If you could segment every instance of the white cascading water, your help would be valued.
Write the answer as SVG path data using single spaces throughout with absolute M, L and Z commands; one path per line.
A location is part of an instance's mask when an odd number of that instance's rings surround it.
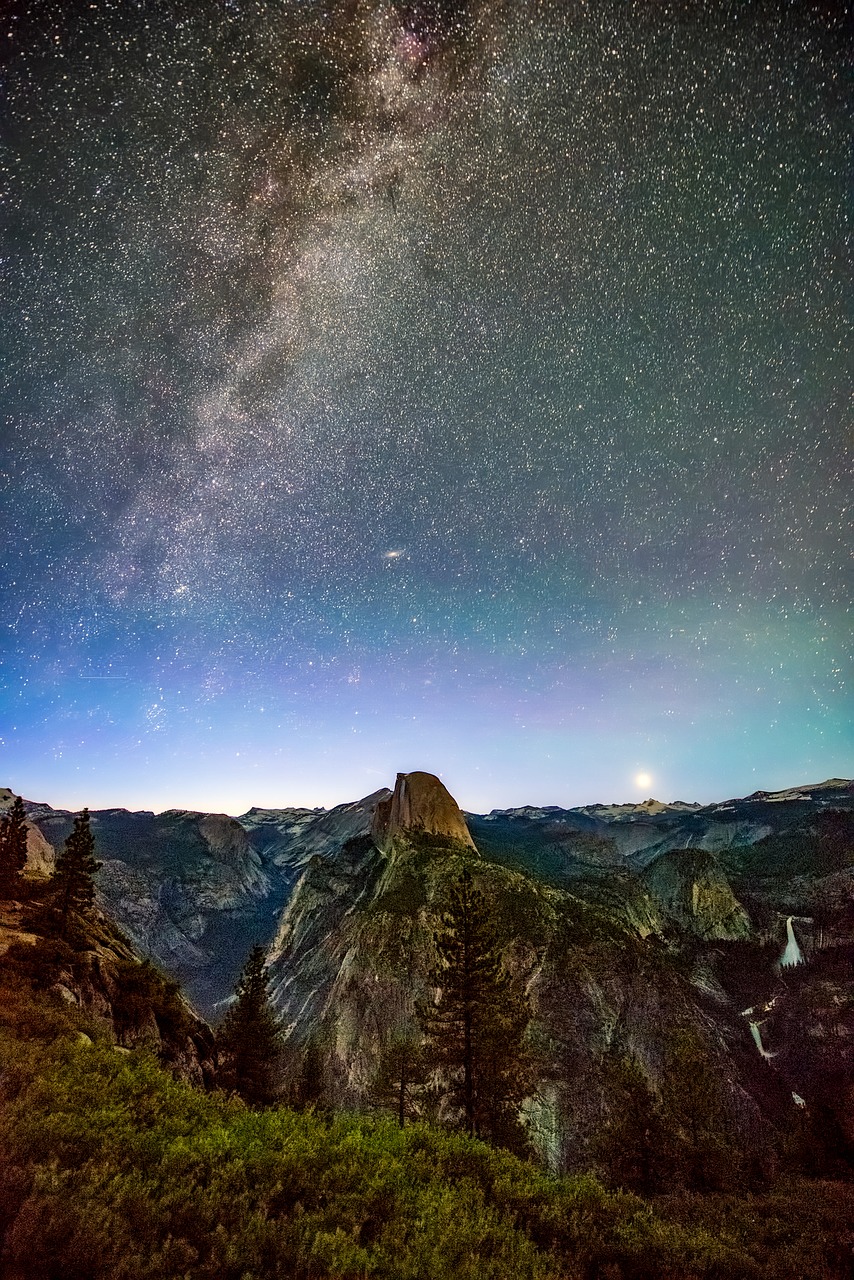
M 792 921 L 793 917 L 789 916 L 787 920 L 787 944 L 780 961 L 781 967 L 792 967 L 804 963 L 804 958 L 794 933 Z
M 770 1060 L 774 1055 L 763 1047 L 759 1023 L 751 1020 L 749 1024 L 752 1036 L 759 1052 L 765 1060 Z

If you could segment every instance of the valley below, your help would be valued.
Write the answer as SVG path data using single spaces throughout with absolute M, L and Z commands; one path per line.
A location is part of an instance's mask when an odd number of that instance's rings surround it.
M 7 1013 L 4 1034 L 29 1063 L 15 1078 L 37 1081 L 38 1070 L 25 1045 L 47 1039 L 56 1079 L 73 1077 L 84 1041 L 94 1056 L 117 1046 L 131 1063 L 150 1054 L 177 1083 L 224 1107 L 216 1028 L 227 1014 L 251 945 L 262 947 L 269 1004 L 282 1033 L 276 1099 L 305 1125 L 364 1124 L 405 1162 L 406 1134 L 435 1133 L 435 1142 L 489 1140 L 511 1183 L 547 1176 L 560 1188 L 595 1177 L 602 1223 L 629 1211 L 608 1196 L 638 1197 L 679 1223 L 671 1267 L 661 1240 L 621 1252 L 612 1242 L 596 1262 L 562 1261 L 556 1270 L 479 1270 L 480 1275 L 765 1275 L 766 1258 L 777 1258 L 775 1275 L 842 1276 L 852 1261 L 850 1177 L 854 1152 L 854 784 L 841 779 L 702 806 L 683 802 L 514 809 L 464 815 L 435 775 L 409 772 L 388 788 L 331 810 L 254 808 L 239 817 L 174 810 L 159 814 L 112 809 L 90 814 L 97 859 L 95 912 L 74 949 L 52 943 L 43 926 L 52 877 L 75 815 L 27 800 L 27 866 L 19 892 L 0 905 L 0 964 L 7 983 L 60 1013 Z M 460 1103 L 459 1068 L 431 1054 L 430 1010 L 443 1007 L 437 964 L 450 905 L 468 885 L 484 921 L 499 986 L 520 1027 L 520 1063 L 499 1122 Z M 750 1249 L 732 1223 L 751 1198 L 777 1195 L 776 1215 L 793 1177 L 814 1188 L 822 1222 L 788 1245 L 786 1271 L 769 1245 Z M 290 1272 L 247 1268 L 236 1275 L 468 1275 L 463 1264 L 366 1263 L 365 1212 L 347 1238 L 365 1252 L 362 1263 L 320 1262 Z M 24 1275 L 26 1215 L 43 1201 L 24 1196 L 4 1227 L 11 1275 Z M 161 1270 L 117 1274 L 214 1275 L 194 1263 L 160 1262 Z M 20 1152 L 5 1176 L 38 1184 L 36 1163 Z M 509 1216 L 537 1252 L 537 1233 L 520 1207 Z M 726 1261 L 711 1262 L 707 1238 L 729 1241 Z M 401 1045 L 418 1057 L 420 1073 L 401 1068 Z M 32 1120 L 31 1082 L 17 1101 Z M 57 1065 L 70 1034 L 77 1048 Z M 11 806 L 13 792 L 0 790 L 0 809 Z M 684 1253 L 695 1229 L 696 1256 Z M 359 1173 L 352 1194 L 366 1195 Z M 510 1064 L 494 1080 L 513 1077 Z

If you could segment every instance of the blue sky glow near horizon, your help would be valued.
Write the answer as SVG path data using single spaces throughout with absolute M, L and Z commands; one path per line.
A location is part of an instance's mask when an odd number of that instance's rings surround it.
M 361 797 L 417 767 L 439 774 L 464 809 L 658 799 L 712 800 L 853 774 L 850 320 L 846 307 L 846 194 L 850 173 L 844 85 L 846 6 L 533 0 L 327 4 L 306 0 L 103 0 L 88 4 L 12 0 L 2 59 L 4 306 L 0 322 L 4 413 L 0 449 L 0 784 L 59 807 L 191 808 L 239 813 L 250 806 L 329 805 Z

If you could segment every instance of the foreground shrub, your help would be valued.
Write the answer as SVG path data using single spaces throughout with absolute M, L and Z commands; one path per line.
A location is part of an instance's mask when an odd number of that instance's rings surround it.
M 378 1277 L 388 1280 L 534 1280 L 692 1280 L 780 1280 L 797 1275 L 829 1280 L 846 1275 L 842 1221 L 852 1208 L 851 1187 L 811 1185 L 811 1201 L 792 1213 L 797 1190 L 741 1201 L 721 1196 L 656 1201 L 655 1210 L 635 1196 L 607 1193 L 593 1178 L 555 1179 L 511 1156 L 465 1137 L 418 1125 L 400 1129 L 394 1122 L 346 1115 L 331 1119 L 284 1109 L 254 1112 L 224 1095 L 205 1095 L 172 1078 L 144 1053 L 125 1053 L 77 1034 L 49 1042 L 0 1037 L 0 1071 L 5 1098 L 0 1119 L 0 1195 L 4 1274 L 62 1280 L 157 1280 L 178 1276 L 198 1280 L 309 1280 Z

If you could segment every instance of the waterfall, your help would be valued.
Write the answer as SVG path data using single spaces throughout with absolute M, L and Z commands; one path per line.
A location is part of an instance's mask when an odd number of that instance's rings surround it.
M 781 967 L 792 967 L 804 963 L 804 958 L 795 936 L 792 923 L 793 917 L 789 916 L 787 920 L 787 944 L 780 961 Z
M 764 1049 L 762 1042 L 759 1022 L 751 1020 L 749 1024 L 753 1039 L 761 1056 L 767 1061 L 775 1055 Z

